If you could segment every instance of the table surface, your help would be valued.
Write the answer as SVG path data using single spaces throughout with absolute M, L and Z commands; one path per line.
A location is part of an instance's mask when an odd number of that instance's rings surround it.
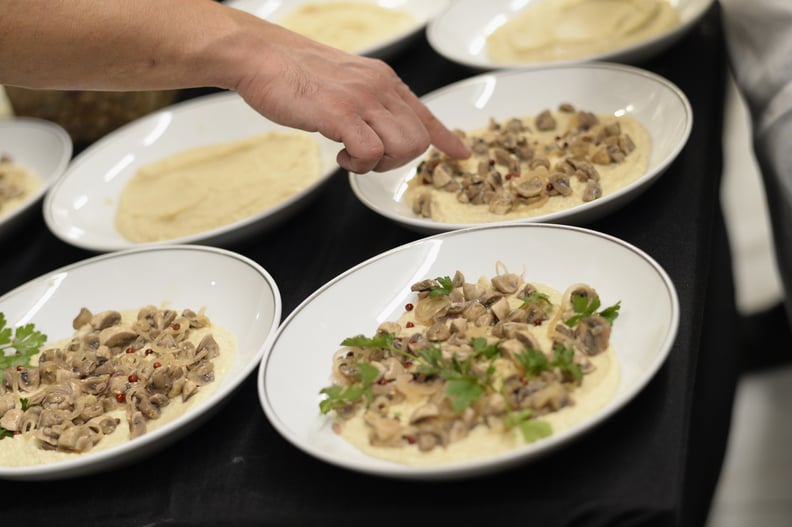
M 414 482 L 363 475 L 317 461 L 283 439 L 267 421 L 258 403 L 254 374 L 246 380 L 225 406 L 194 433 L 134 465 L 67 481 L 41 482 L 0 481 L 4 522 L 14 524 L 45 519 L 56 525 L 148 525 L 385 524 L 517 521 L 543 525 L 701 525 L 716 481 L 725 446 L 735 383 L 734 307 L 729 254 L 717 199 L 721 173 L 721 131 L 725 66 L 718 12 L 716 6 L 692 32 L 667 52 L 640 66 L 668 78 L 686 93 L 694 110 L 694 123 L 689 142 L 673 165 L 646 193 L 613 214 L 586 227 L 620 237 L 644 250 L 665 268 L 678 289 L 681 311 L 678 338 L 665 364 L 646 388 L 623 410 L 575 442 L 543 458 L 497 474 L 452 482 Z M 326 281 L 374 255 L 420 237 L 365 208 L 352 194 L 345 174 L 339 171 L 312 205 L 279 228 L 230 248 L 259 262 L 280 285 L 284 316 Z M 61 266 L 93 255 L 55 239 L 39 217 L 30 219 L 21 232 L 1 242 L 4 255 L 0 262 L 0 294 Z M 423 38 L 389 62 L 418 95 L 477 73 L 437 56 Z

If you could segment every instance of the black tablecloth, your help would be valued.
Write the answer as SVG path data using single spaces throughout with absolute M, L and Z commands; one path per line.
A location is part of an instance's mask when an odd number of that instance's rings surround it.
M 726 442 L 736 375 L 735 311 L 728 250 L 717 197 L 721 174 L 721 133 L 725 66 L 718 12 L 715 6 L 694 30 L 670 50 L 642 66 L 675 82 L 687 95 L 695 112 L 692 134 L 680 156 L 650 190 L 614 214 L 587 227 L 618 236 L 643 249 L 666 269 L 678 289 L 681 311 L 680 333 L 667 361 L 649 385 L 618 414 L 573 443 L 541 459 L 495 475 L 452 482 L 414 482 L 361 475 L 314 460 L 284 440 L 268 423 L 258 403 L 254 375 L 247 379 L 223 409 L 188 437 L 133 465 L 92 476 L 56 482 L 0 482 L 3 522 L 8 525 L 207 525 L 469 525 L 485 523 L 552 526 L 657 525 L 702 525 L 717 477 Z M 285 315 L 327 280 L 367 258 L 420 237 L 365 208 L 353 196 L 345 174 L 339 171 L 316 201 L 278 229 L 231 248 L 261 263 L 280 285 Z M 32 218 L 19 234 L 1 242 L 0 293 L 51 270 L 93 255 L 56 240 L 40 218 Z M 389 62 L 418 95 L 477 73 L 439 57 L 422 38 Z

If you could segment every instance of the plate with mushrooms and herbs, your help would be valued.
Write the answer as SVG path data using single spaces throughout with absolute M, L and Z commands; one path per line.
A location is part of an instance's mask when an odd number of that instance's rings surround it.
M 258 364 L 280 321 L 281 305 L 279 289 L 267 271 L 249 259 L 222 249 L 189 245 L 134 249 L 94 257 L 42 275 L 0 297 L 0 479 L 43 480 L 81 476 L 131 463 L 181 438 L 211 416 Z
M 474 227 L 437 234 L 385 252 L 341 274 L 311 295 L 282 322 L 258 372 L 259 399 L 270 422 L 293 445 L 321 460 L 350 470 L 398 478 L 449 479 L 488 473 L 534 459 L 571 442 L 618 411 L 646 385 L 665 360 L 675 340 L 680 317 L 676 289 L 664 270 L 640 249 L 607 235 L 574 226 L 523 223 Z M 554 247 L 554 251 L 536 251 L 532 247 Z M 590 261 L 609 263 L 592 267 Z
M 428 25 L 427 36 L 430 45 L 445 58 L 474 69 L 517 68 L 523 69 L 595 61 L 608 61 L 637 64 L 663 52 L 677 42 L 694 27 L 712 6 L 714 0 L 524 0 L 517 2 L 510 0 L 458 0 Z
M 433 147 L 412 162 L 385 173 L 349 174 L 350 185 L 361 202 L 376 212 L 411 229 L 427 234 L 490 223 L 527 222 L 550 222 L 582 225 L 610 213 L 646 191 L 667 169 L 685 145 L 692 127 L 692 111 L 686 96 L 671 82 L 651 72 L 630 66 L 601 63 L 523 71 L 504 70 L 464 79 L 421 98 L 443 123 L 464 138 L 473 153 L 465 160 L 452 159 Z

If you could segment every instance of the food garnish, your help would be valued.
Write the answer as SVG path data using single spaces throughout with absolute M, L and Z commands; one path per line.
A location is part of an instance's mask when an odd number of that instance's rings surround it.
M 47 336 L 36 329 L 34 324 L 30 323 L 14 328 L 7 327 L 7 322 L 4 313 L 0 312 L 0 382 L 3 378 L 3 371 L 7 368 L 20 366 L 24 367 L 29 366 L 31 358 L 39 352 L 40 348 L 47 340 Z M 13 348 L 13 353 L 7 353 Z

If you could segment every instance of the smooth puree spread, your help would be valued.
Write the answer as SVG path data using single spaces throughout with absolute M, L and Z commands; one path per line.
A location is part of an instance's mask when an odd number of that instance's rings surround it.
M 40 188 L 41 183 L 38 177 L 30 170 L 14 162 L 9 156 L 0 154 L 0 217 L 9 213 L 23 204 Z
M 409 13 L 396 8 L 388 8 L 366 2 L 333 2 L 305 3 L 279 20 L 280 24 L 289 29 L 327 45 L 349 52 L 359 51 L 385 41 L 414 26 L 417 20 Z
M 58 462 L 118 445 L 167 424 L 203 402 L 213 394 L 231 367 L 236 353 L 235 338 L 229 331 L 212 323 L 203 312 L 182 311 L 146 306 L 139 310 L 91 312 L 84 307 L 74 321 L 75 332 L 72 337 L 42 347 L 41 352 L 32 357 L 28 365 L 8 367 L 4 369 L 0 394 L 0 466 L 27 466 Z
M 334 429 L 349 442 L 371 456 L 406 464 L 435 464 L 475 459 L 518 447 L 571 427 L 602 409 L 613 398 L 620 381 L 619 364 L 610 345 L 611 330 L 620 308 L 620 302 L 604 308 L 596 291 L 587 284 L 572 284 L 563 293 L 543 284 L 526 282 L 521 276 L 503 271 L 491 278 L 468 282 L 458 270 L 454 276 L 423 280 L 411 286 L 415 295 L 398 321 L 382 323 L 371 336 L 360 335 L 346 338 L 332 360 L 332 385 L 322 390 L 321 412 L 334 414 Z
M 678 14 L 667 0 L 539 0 L 531 4 L 497 29 L 487 39 L 487 49 L 490 59 L 497 63 L 526 63 L 560 61 L 599 54 L 626 47 L 653 38 L 681 23 Z
M 524 219 L 568 209 L 609 195 L 637 180 L 645 173 L 651 151 L 651 139 L 645 128 L 636 120 L 628 116 L 602 115 L 575 109 L 571 104 L 561 104 L 557 111 L 545 110 L 536 116 L 511 118 L 500 121 L 491 118 L 489 125 L 476 130 L 458 132 L 471 147 L 473 154 L 466 160 L 451 159 L 433 147 L 419 165 L 415 175 L 409 180 L 404 197 L 416 215 L 445 223 L 467 224 Z
M 296 132 L 271 132 L 235 142 L 209 145 L 184 151 L 140 168 L 121 192 L 115 220 L 117 231 L 132 242 L 151 242 L 193 235 L 245 219 L 273 207 L 304 190 L 320 178 L 322 169 L 318 143 L 307 133 Z

